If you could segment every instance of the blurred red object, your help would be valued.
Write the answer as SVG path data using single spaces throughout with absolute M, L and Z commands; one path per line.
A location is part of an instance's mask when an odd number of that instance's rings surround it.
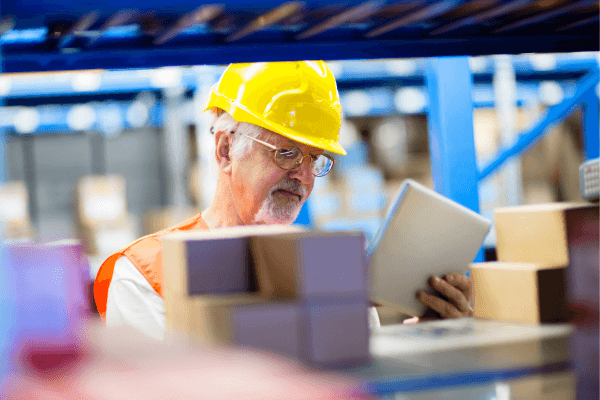
M 66 368 L 80 357 L 79 345 L 75 333 L 86 317 L 86 307 L 84 295 L 84 258 L 79 243 L 58 243 L 48 245 L 16 244 L 6 247 L 8 274 L 12 290 L 10 301 L 14 304 L 14 327 L 11 342 L 13 364 L 12 368 L 17 372 L 28 370 L 43 374 L 62 374 Z
M 144 338 L 135 332 L 106 329 L 96 324 L 90 324 L 86 330 L 81 332 L 81 339 L 87 354 L 69 374 L 57 379 L 50 379 L 37 375 L 16 376 L 9 381 L 1 395 L 1 399 L 80 399 L 107 400 L 120 399 L 282 399 L 368 399 L 372 397 L 362 393 L 356 380 L 330 371 L 310 370 L 300 364 L 275 356 L 246 349 L 203 347 L 182 337 L 173 338 L 165 343 Z

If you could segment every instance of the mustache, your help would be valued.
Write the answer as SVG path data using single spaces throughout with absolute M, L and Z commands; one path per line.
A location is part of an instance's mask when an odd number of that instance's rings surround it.
M 271 190 L 271 194 L 278 190 L 285 190 L 301 196 L 301 200 L 307 196 L 307 187 L 295 179 L 290 179 L 285 177 L 281 181 L 276 184 Z

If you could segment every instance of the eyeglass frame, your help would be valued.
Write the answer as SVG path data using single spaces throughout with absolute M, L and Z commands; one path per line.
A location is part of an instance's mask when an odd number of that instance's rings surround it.
M 274 156 L 274 161 L 277 166 L 284 170 L 289 171 L 293 170 L 301 166 L 304 160 L 307 156 L 311 158 L 314 156 L 309 153 L 306 157 L 299 148 L 295 146 L 287 146 L 290 148 L 295 148 L 299 150 L 302 155 L 302 157 L 298 163 L 293 168 L 287 169 L 283 168 L 277 161 L 277 151 L 287 147 L 277 147 L 271 144 L 261 140 L 242 133 L 242 136 L 246 137 L 250 139 L 266 146 L 270 148 L 275 151 Z M 312 166 L 311 168 L 311 172 L 313 176 L 318 177 L 322 177 L 326 175 L 330 172 L 334 165 L 336 161 L 333 157 L 327 154 L 323 153 L 316 157 L 323 156 L 327 158 L 332 161 L 331 167 L 329 169 L 325 174 L 321 175 L 315 175 L 312 171 Z M 235 130 L 230 133 L 235 133 Z M 311 160 L 311 166 L 313 161 Z

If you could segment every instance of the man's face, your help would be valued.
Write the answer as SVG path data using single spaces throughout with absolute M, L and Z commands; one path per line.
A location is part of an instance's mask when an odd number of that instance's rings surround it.
M 276 164 L 273 150 L 266 146 L 255 142 L 251 151 L 241 159 L 232 159 L 232 193 L 235 209 L 244 224 L 291 224 L 296 218 L 303 204 L 312 191 L 315 177 L 311 172 L 310 159 L 309 154 L 318 155 L 324 152 L 320 149 L 295 142 L 280 135 L 274 134 L 267 142 L 278 148 L 294 146 L 301 150 L 305 157 L 301 165 L 293 170 L 284 170 Z M 262 136 L 258 138 L 264 140 Z

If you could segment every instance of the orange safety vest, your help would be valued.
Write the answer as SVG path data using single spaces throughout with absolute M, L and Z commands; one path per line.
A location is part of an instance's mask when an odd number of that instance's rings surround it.
M 94 296 L 97 308 L 103 321 L 106 319 L 106 311 L 108 292 L 117 259 L 122 256 L 127 257 L 131 262 L 142 274 L 158 294 L 163 298 L 163 281 L 164 279 L 162 261 L 162 246 L 161 237 L 166 234 L 178 231 L 199 230 L 209 230 L 200 213 L 194 217 L 178 225 L 141 238 L 133 242 L 118 252 L 112 255 L 106 259 L 100 268 L 95 279 L 94 286 Z

